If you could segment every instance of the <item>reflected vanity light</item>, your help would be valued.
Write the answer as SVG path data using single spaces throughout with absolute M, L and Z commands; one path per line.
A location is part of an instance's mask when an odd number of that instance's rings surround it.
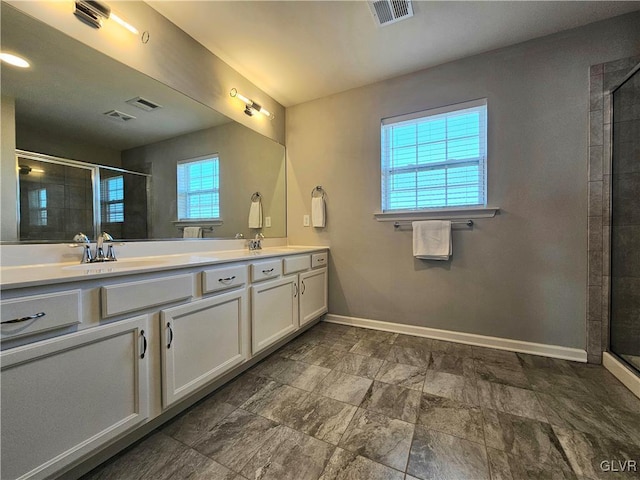
M 75 2 L 75 8 L 74 15 L 83 22 L 95 28 L 101 28 L 104 20 L 107 19 L 111 19 L 133 34 L 138 35 L 139 31 L 134 27 L 119 16 L 112 12 L 110 7 L 102 2 L 91 0 L 79 0 Z
M 0 52 L 0 60 L 8 64 L 21 68 L 30 68 L 30 63 L 22 57 L 12 54 L 4 52 Z
M 275 116 L 266 109 L 257 103 L 250 99 L 239 93 L 236 88 L 232 88 L 230 92 L 230 96 L 238 99 L 245 103 L 245 108 L 244 113 L 251 117 L 256 112 L 261 113 L 271 120 Z

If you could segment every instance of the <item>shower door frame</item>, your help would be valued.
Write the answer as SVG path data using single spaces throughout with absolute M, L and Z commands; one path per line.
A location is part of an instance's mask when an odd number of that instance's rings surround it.
M 590 66 L 589 140 L 588 157 L 588 273 L 586 335 L 587 358 L 589 363 L 602 364 L 603 352 L 610 353 L 611 243 L 611 184 L 612 162 L 612 122 L 613 118 L 612 93 L 640 68 L 640 55 Z

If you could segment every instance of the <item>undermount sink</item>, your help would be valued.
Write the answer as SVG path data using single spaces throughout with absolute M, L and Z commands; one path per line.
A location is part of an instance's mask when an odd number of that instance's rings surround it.
M 165 265 L 167 262 L 160 259 L 124 259 L 116 261 L 106 262 L 85 263 L 63 267 L 64 270 L 75 270 L 94 273 L 110 272 L 128 269 L 151 267 Z

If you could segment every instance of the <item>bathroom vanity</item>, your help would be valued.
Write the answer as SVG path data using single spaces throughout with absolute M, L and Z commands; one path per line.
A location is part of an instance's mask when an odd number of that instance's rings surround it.
M 102 451 L 107 446 L 169 419 L 301 332 L 327 312 L 327 248 L 277 247 L 251 252 L 243 250 L 133 258 L 101 264 L 50 264 L 2 268 L 2 326 L 2 478 L 52 478 Z

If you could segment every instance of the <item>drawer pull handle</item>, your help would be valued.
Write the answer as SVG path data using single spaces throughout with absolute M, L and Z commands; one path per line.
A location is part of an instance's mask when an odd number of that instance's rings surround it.
M 229 283 L 233 281 L 236 277 L 235 275 L 230 277 L 224 278 L 220 278 L 217 280 L 221 283 Z
M 263 268 L 262 273 L 266 275 L 267 274 L 269 274 L 273 272 L 274 270 L 274 268 L 270 268 L 272 269 L 264 269 Z
M 302 296 L 305 292 L 306 288 L 304 281 L 300 282 L 302 283 L 302 289 L 301 294 Z
M 0 322 L 0 324 L 11 324 L 25 322 L 31 320 L 32 320 L 43 317 L 47 314 L 44 312 L 40 312 L 33 315 L 14 319 Z
M 321 263 L 325 261 L 325 260 L 324 258 L 320 258 L 316 260 L 318 263 Z
M 167 322 L 167 327 L 169 330 L 169 340 L 167 345 L 167 349 L 170 349 L 173 339 L 173 330 L 172 330 L 170 322 Z
M 296 298 L 298 294 L 298 287 L 297 283 L 294 283 L 294 298 Z
M 144 330 L 141 330 L 140 334 L 143 340 L 143 350 L 140 356 L 141 359 L 144 359 L 147 349 L 147 342 Z

